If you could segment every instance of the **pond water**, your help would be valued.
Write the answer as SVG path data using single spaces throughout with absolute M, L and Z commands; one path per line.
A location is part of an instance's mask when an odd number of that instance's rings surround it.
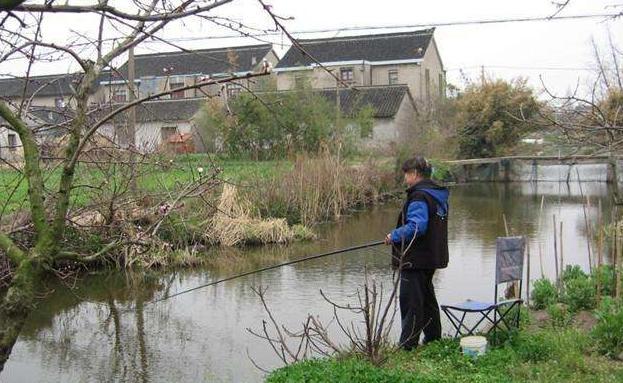
M 144 275 L 116 273 L 96 274 L 83 278 L 71 289 L 61 284 L 55 285 L 30 318 L 0 378 L 1 382 L 200 382 L 260 382 L 265 374 L 251 364 L 250 357 L 260 366 L 269 369 L 281 366 L 267 343 L 250 335 L 245 329 L 261 330 L 262 321 L 266 316 L 252 287 L 268 287 L 266 298 L 277 320 L 295 330 L 310 313 L 327 321 L 332 318 L 332 309 L 320 295 L 319 289 L 338 302 L 354 302 L 353 294 L 363 284 L 365 272 L 387 288 L 391 280 L 388 249 L 382 246 L 301 263 L 242 278 L 155 303 L 149 301 L 195 286 L 244 271 L 292 259 L 381 239 L 394 223 L 399 204 L 391 203 L 354 214 L 337 222 L 318 227 L 319 240 L 287 246 L 272 246 L 242 250 L 212 250 L 208 256 L 227 257 L 218 267 Z M 597 206 L 601 203 L 605 223 L 610 220 L 612 208 L 610 191 L 606 183 L 523 183 L 519 184 L 474 184 L 453 187 L 451 191 L 451 211 L 449 231 L 450 267 L 436 272 L 435 281 L 439 303 L 450 303 L 468 298 L 492 299 L 495 262 L 495 238 L 505 234 L 504 213 L 511 234 L 528 235 L 531 255 L 531 280 L 539 279 L 542 270 L 548 277 L 554 274 L 553 215 L 563 222 L 563 245 L 565 262 L 588 268 L 586 233 L 582 196 L 589 196 L 588 219 L 595 225 L 598 221 Z M 539 220 L 542 196 L 544 200 L 543 212 Z M 448 323 L 444 323 L 444 331 L 449 331 Z

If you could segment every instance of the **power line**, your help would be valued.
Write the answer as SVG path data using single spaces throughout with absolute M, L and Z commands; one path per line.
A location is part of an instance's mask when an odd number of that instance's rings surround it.
M 575 20 L 600 18 L 611 19 L 623 16 L 623 13 L 603 13 L 599 14 L 590 14 L 549 17 L 523 17 L 517 18 L 495 19 L 470 20 L 458 21 L 423 23 L 399 25 L 380 25 L 358 26 L 295 31 L 289 32 L 294 35 L 316 34 L 334 32 L 365 31 L 403 29 L 423 28 L 430 27 L 443 27 L 510 23 L 527 22 L 539 22 Z M 277 36 L 281 36 L 281 32 L 277 31 L 273 32 L 245 33 L 210 36 L 196 37 L 177 37 L 166 39 L 169 41 L 193 41 L 256 37 Z M 145 41 L 148 43 L 153 43 L 153 41 Z
M 475 69 L 479 70 L 484 67 L 486 69 L 505 69 L 518 70 L 555 71 L 592 71 L 596 68 L 584 67 L 567 67 L 545 66 L 541 67 L 537 66 L 516 66 L 494 65 L 472 65 L 474 66 L 469 66 L 453 68 L 447 68 L 446 71 L 457 71 Z

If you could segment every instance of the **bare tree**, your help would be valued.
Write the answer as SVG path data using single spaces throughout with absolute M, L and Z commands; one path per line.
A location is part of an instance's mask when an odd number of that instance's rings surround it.
M 608 155 L 610 159 L 610 166 L 614 174 L 615 200 L 619 200 L 618 186 L 617 159 L 623 152 L 623 73 L 620 66 L 621 52 L 614 44 L 611 35 L 609 35 L 609 51 L 605 53 L 600 51 L 596 42 L 592 42 L 596 69 L 593 82 L 588 92 L 581 92 L 579 86 L 570 94 L 563 96 L 554 94 L 543 85 L 549 97 L 548 107 L 542 109 L 541 115 L 544 128 L 557 130 L 570 143 L 578 150 L 587 150 L 596 155 Z
M 333 316 L 329 322 L 324 322 L 321 318 L 309 313 L 298 330 L 293 331 L 279 324 L 267 303 L 265 294 L 267 289 L 260 287 L 253 290 L 258 296 L 270 320 L 263 320 L 261 331 L 248 328 L 247 331 L 253 335 L 266 341 L 279 359 L 285 365 L 302 361 L 314 356 L 330 356 L 338 354 L 351 353 L 361 355 L 374 364 L 379 365 L 385 360 L 388 352 L 395 349 L 395 345 L 390 339 L 390 333 L 397 310 L 395 303 L 398 281 L 396 272 L 387 298 L 382 284 L 370 279 L 366 272 L 363 289 L 357 291 L 355 303 L 338 303 L 328 297 L 320 290 L 321 297 L 333 308 Z M 340 312 L 361 316 L 363 326 L 344 320 Z M 336 331 L 331 330 L 331 324 L 338 327 Z M 341 337 L 346 339 L 346 343 L 338 339 Z M 250 355 L 253 364 L 260 368 L 253 360 Z
M 38 2 L 12 1 L 0 1 L 0 42 L 4 48 L 0 53 L 0 63 L 18 59 L 28 60 L 28 67 L 24 81 L 23 97 L 17 102 L 0 101 L 0 117 L 6 121 L 7 128 L 20 138 L 23 150 L 23 167 L 14 167 L 28 185 L 28 218 L 24 222 L 32 232 L 32 240 L 27 243 L 17 243 L 9 232 L 0 232 L 0 251 L 6 255 L 13 266 L 11 283 L 0 305 L 0 370 L 1 372 L 27 316 L 30 312 L 42 287 L 42 281 L 58 263 L 70 260 L 84 262 L 97 260 L 122 245 L 140 246 L 140 238 L 115 238 L 99 251 L 87 257 L 67 251 L 63 246 L 63 239 L 72 215 L 70 211 L 72 197 L 78 187 L 94 185 L 76 185 L 76 174 L 81 165 L 87 162 L 107 167 L 104 172 L 109 172 L 110 159 L 96 157 L 91 150 L 102 146 L 96 141 L 102 126 L 123 113 L 147 101 L 170 95 L 174 90 L 163 90 L 121 105 L 105 108 L 90 105 L 90 96 L 103 72 L 114 69 L 114 61 L 150 38 L 166 42 L 162 34 L 167 25 L 195 18 L 204 21 L 213 20 L 212 11 L 234 0 L 133 0 L 118 7 L 106 0 L 82 2 L 78 5 L 50 0 Z M 63 132 L 64 139 L 58 143 L 60 150 L 52 158 L 45 153 L 45 145 L 28 123 L 31 113 L 31 102 L 38 89 L 29 80 L 34 63 L 69 58 L 80 68 L 70 76 L 72 91 L 68 117 L 53 128 Z M 54 15 L 89 15 L 99 18 L 98 27 L 91 36 L 77 33 L 64 44 L 44 36 L 42 29 Z M 267 73 L 247 73 L 243 75 L 232 74 L 218 79 L 205 78 L 195 84 L 175 89 L 176 92 L 260 76 Z M 216 171 L 211 175 L 186 186 L 174 200 L 195 193 L 212 184 Z M 118 197 L 129 186 L 120 184 L 109 201 L 108 221 L 110 221 L 115 205 L 123 202 Z M 59 179 L 50 190 L 45 167 L 48 162 L 59 169 Z M 152 234 L 158 231 L 159 224 L 153 226 Z
M 385 291 L 382 283 L 371 277 L 365 269 L 362 289 L 356 290 L 354 303 L 337 303 L 320 289 L 320 294 L 333 310 L 333 317 L 326 323 L 316 315 L 308 314 L 298 330 L 293 331 L 278 322 L 268 305 L 265 294 L 268 289 L 260 287 L 253 290 L 259 297 L 269 320 L 263 320 L 261 331 L 246 328 L 248 332 L 257 337 L 266 341 L 282 363 L 288 365 L 316 356 L 331 356 L 354 353 L 363 357 L 375 365 L 381 365 L 391 353 L 396 351 L 403 344 L 397 344 L 390 339 L 390 334 L 398 309 L 397 301 L 400 282 L 400 271 L 407 266 L 405 262 L 406 244 L 402 243 L 400 247 L 400 256 L 397 260 L 397 267 L 392 274 L 389 289 Z M 347 322 L 340 313 L 355 314 L 362 320 Z M 262 367 L 257 364 L 250 355 L 251 360 L 255 366 L 265 371 Z M 419 334 L 423 328 L 418 329 L 414 328 L 413 334 Z M 337 330 L 332 330 L 331 325 L 337 326 Z M 338 339 L 345 339 L 346 343 Z

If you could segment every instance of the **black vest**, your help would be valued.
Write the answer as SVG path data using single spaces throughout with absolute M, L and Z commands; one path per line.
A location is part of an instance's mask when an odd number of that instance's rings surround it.
M 427 229 L 424 235 L 417 237 L 409 247 L 409 242 L 394 244 L 392 246 L 392 264 L 394 268 L 398 268 L 401 256 L 404 252 L 402 269 L 439 269 L 447 267 L 448 263 L 448 218 L 449 210 L 442 216 L 442 211 L 433 197 L 422 189 L 444 189 L 430 180 L 426 179 L 419 182 L 407 190 L 407 199 L 398 218 L 396 228 L 403 226 L 406 222 L 407 211 L 409 204 L 413 201 L 425 201 L 428 207 L 428 220 Z

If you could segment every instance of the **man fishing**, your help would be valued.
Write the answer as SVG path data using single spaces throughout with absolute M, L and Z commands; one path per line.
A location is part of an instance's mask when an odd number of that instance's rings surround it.
M 404 162 L 402 169 L 407 187 L 406 198 L 395 229 L 385 237 L 385 244 L 392 246 L 392 265 L 400 272 L 400 284 L 399 297 L 401 317 L 401 327 L 400 346 L 407 351 L 418 347 L 420 335 L 424 331 L 424 343 L 439 339 L 441 335 L 441 326 L 439 308 L 436 298 L 432 279 L 436 269 L 446 268 L 448 261 L 447 225 L 448 221 L 448 189 L 439 185 L 431 180 L 432 166 L 424 157 L 417 156 Z

